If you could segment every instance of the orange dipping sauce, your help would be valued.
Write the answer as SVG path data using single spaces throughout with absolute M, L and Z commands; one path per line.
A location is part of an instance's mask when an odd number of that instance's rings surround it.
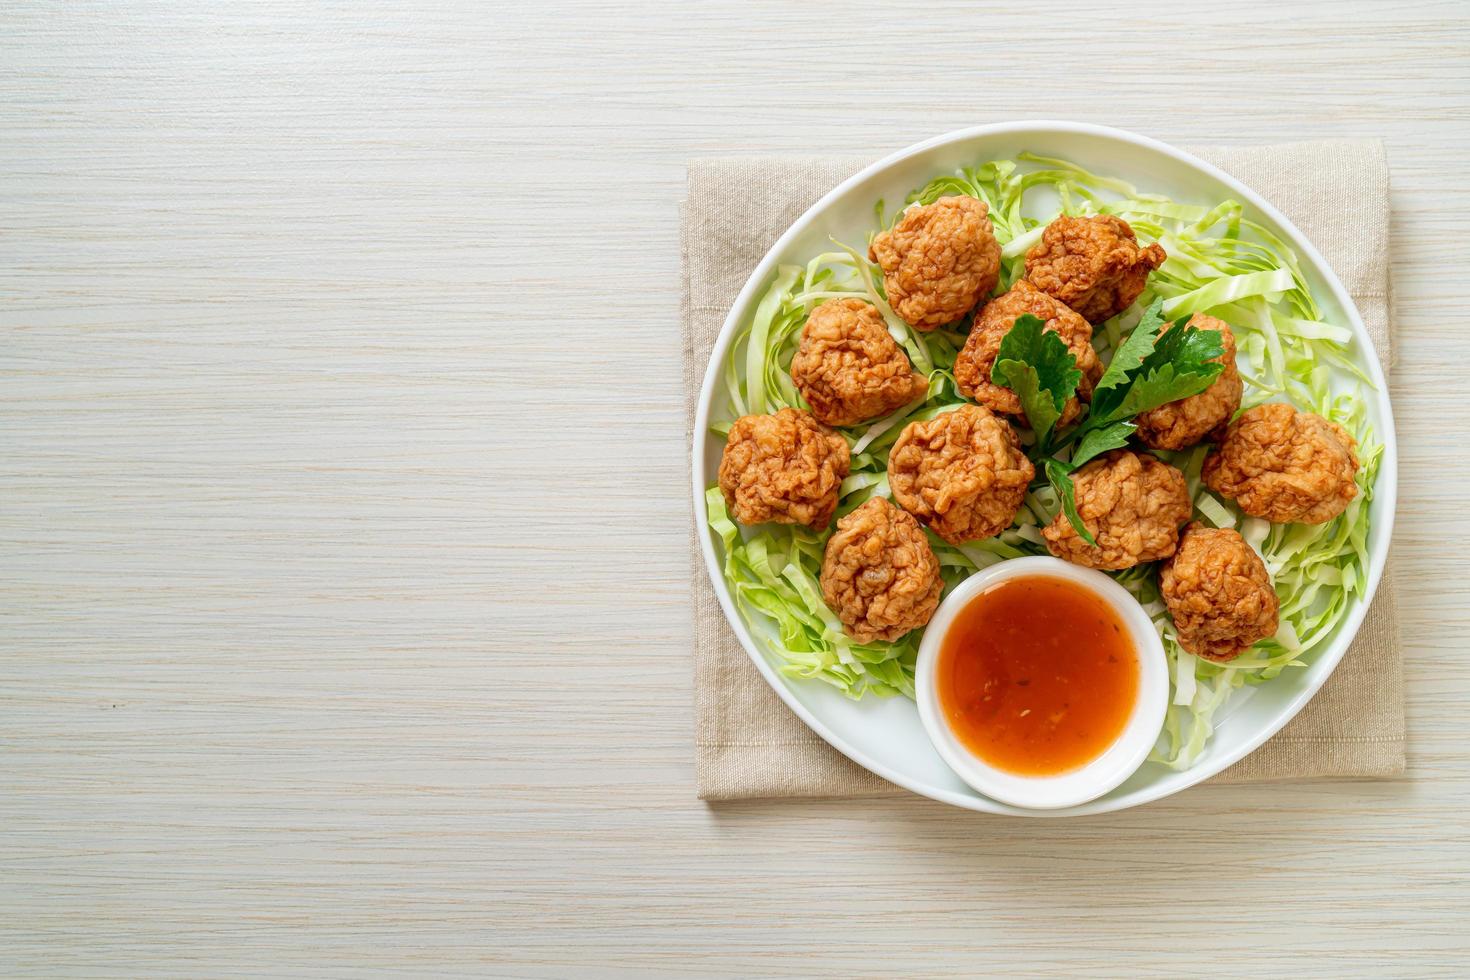
M 1052 576 L 1024 576 L 1000 582 L 976 596 L 959 612 L 944 638 L 937 658 L 936 687 L 941 711 L 959 742 L 993 768 L 1020 775 L 1055 775 L 1083 766 L 1100 756 L 1121 735 L 1139 697 L 1139 657 L 1125 624 L 1106 602 L 1084 587 Z

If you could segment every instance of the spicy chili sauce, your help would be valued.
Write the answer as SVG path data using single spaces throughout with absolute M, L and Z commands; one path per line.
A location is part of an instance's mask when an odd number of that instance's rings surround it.
M 1082 586 L 1054 577 L 1026 576 L 1003 581 L 981 593 L 960 610 L 941 644 L 937 669 L 937 691 L 941 708 L 958 740 L 981 759 L 995 768 L 1021 775 L 1053 775 L 1077 768 L 1100 756 L 1121 734 L 1139 696 L 1139 657 L 1123 621 L 1106 602 Z

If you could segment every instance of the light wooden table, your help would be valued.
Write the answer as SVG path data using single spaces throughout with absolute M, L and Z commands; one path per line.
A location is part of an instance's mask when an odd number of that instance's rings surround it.
M 249 5 L 6 3 L 0 18 L 0 974 L 160 975 L 506 972 L 532 976 L 1042 971 L 1463 975 L 1470 922 L 1467 605 L 1467 271 L 1470 267 L 1470 8 L 1455 1 L 1384 5 L 1173 4 L 1163 13 L 1058 0 L 1042 5 L 703 5 L 270 2 Z M 1396 544 L 1406 618 L 1412 772 L 1401 782 L 1201 788 L 1139 811 L 1065 822 L 988 818 L 916 799 L 707 807 L 693 799 L 684 438 L 680 419 L 676 203 L 689 157 L 729 151 L 885 152 L 950 128 L 1021 116 L 1102 121 L 1181 143 L 1381 134 L 1392 162 L 1403 493 Z

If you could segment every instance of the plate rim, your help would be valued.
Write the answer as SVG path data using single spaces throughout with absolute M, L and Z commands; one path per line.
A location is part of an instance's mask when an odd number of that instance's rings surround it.
M 1229 768 L 1275 735 L 1318 693 L 1355 640 L 1384 576 L 1396 514 L 1398 466 L 1396 430 L 1384 367 L 1352 297 L 1331 266 L 1311 242 L 1283 213 L 1239 180 L 1210 163 L 1162 141 L 1110 126 L 1054 120 L 1019 120 L 963 128 L 921 141 L 877 160 L 837 184 L 798 217 L 761 257 L 727 312 L 705 368 L 696 406 L 690 459 L 695 525 L 705 566 L 726 620 L 767 684 L 810 729 L 840 753 L 876 775 L 917 795 L 974 811 L 1037 817 L 1065 817 L 1113 812 L 1150 803 L 1185 790 Z M 1153 150 L 1220 182 L 1277 225 L 1323 279 L 1368 355 L 1366 369 L 1374 384 L 1381 422 L 1377 432 L 1384 450 L 1373 492 L 1383 507 L 1380 555 L 1369 551 L 1368 584 L 1362 601 L 1354 608 L 1332 646 L 1316 662 L 1327 666 L 1288 702 L 1280 717 L 1210 763 L 1187 770 L 1184 782 L 1142 791 L 1137 798 L 1122 800 L 1110 796 L 1061 810 L 1035 810 L 1013 807 L 985 797 L 924 786 L 853 747 L 802 705 L 759 649 L 733 601 L 715 551 L 704 496 L 703 461 L 707 453 L 711 404 L 721 369 L 738 327 L 735 314 L 749 306 L 755 293 L 765 285 L 783 252 L 835 199 L 900 162 L 944 145 L 979 138 L 1041 132 L 1103 137 Z

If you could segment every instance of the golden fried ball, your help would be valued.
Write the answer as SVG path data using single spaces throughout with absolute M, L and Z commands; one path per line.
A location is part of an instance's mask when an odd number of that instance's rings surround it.
M 939 602 L 942 586 L 939 563 L 917 521 L 881 497 L 874 497 L 837 521 L 836 529 L 826 545 L 819 579 L 824 600 L 843 623 L 846 634 L 860 642 L 891 641 L 929 622 Z
M 968 405 L 930 420 L 912 423 L 903 430 L 889 455 L 888 480 L 895 500 L 947 542 L 958 543 L 995 536 L 1013 523 L 1035 470 L 1021 449 L 1015 430 L 1002 418 L 979 406 Z
M 769 522 L 804 525 L 820 530 L 827 526 L 837 505 L 839 485 L 849 472 L 850 456 L 847 444 L 841 435 L 819 423 L 807 413 L 786 407 L 773 415 L 749 415 L 738 418 L 731 428 L 718 472 L 718 481 L 732 517 L 741 524 L 751 525 Z
M 868 254 L 883 270 L 888 301 L 902 320 L 919 330 L 931 330 L 960 319 L 994 288 L 999 278 L 1000 248 L 994 235 L 986 203 L 967 196 L 943 197 L 929 205 L 907 209 L 893 228 L 874 237 Z
M 1243 386 L 1236 364 L 1236 342 L 1228 324 L 1216 318 L 1201 314 L 1194 314 L 1186 325 L 1190 328 L 1204 330 L 1219 330 L 1225 351 L 1216 361 L 1224 365 L 1222 372 L 1206 390 L 1190 397 L 1165 404 L 1136 416 L 1137 435 L 1141 442 L 1154 449 L 1177 450 L 1195 445 L 1228 420 L 1240 406 Z
M 1020 400 L 1014 392 L 991 382 L 991 373 L 1003 339 L 1020 316 L 1030 314 L 1045 321 L 1044 330 L 1056 334 L 1075 357 L 1082 376 L 1078 390 L 1083 400 L 1089 400 L 1093 386 L 1103 373 L 1103 368 L 1091 343 L 1092 327 L 1080 315 L 1022 279 L 1003 295 L 989 301 L 976 317 L 968 338 L 954 365 L 954 374 L 960 392 L 994 411 L 1014 416 L 1022 415 Z M 1063 422 L 1077 417 L 1080 408 L 1075 398 L 1070 400 L 1063 413 Z
M 1270 403 L 1247 410 L 1230 424 L 1222 441 L 1205 460 L 1202 475 L 1207 487 L 1234 501 L 1245 513 L 1277 523 L 1321 524 L 1341 514 L 1358 493 L 1355 478 L 1359 463 L 1355 451 L 1356 441 L 1339 425 L 1313 413 L 1299 412 L 1289 404 Z
M 1150 455 L 1119 449 L 1090 461 L 1073 474 L 1075 501 L 1080 518 L 1097 543 L 1089 546 L 1062 512 L 1041 532 L 1051 553 L 1073 563 L 1099 569 L 1119 570 L 1172 555 L 1177 547 L 1179 527 L 1189 519 L 1193 509 L 1182 472 Z
M 1160 573 L 1160 590 L 1175 624 L 1181 648 L 1209 660 L 1222 662 L 1234 659 L 1258 641 L 1277 632 L 1279 603 L 1263 560 L 1235 530 L 1212 529 L 1196 522 L 1186 527 L 1175 555 L 1163 564 Z
M 803 329 L 799 348 L 792 361 L 791 377 L 817 419 L 830 426 L 849 426 L 882 416 L 925 395 L 928 379 L 914 371 L 906 354 L 892 338 L 877 308 L 857 298 L 826 301 L 812 311 Z
M 1166 260 L 1165 250 L 1156 243 L 1140 248 L 1131 225 L 1114 215 L 1083 217 L 1060 216 L 1047 226 L 1040 241 L 1027 252 L 1025 260 L 1026 277 L 1039 288 L 1070 307 L 1091 323 L 1098 323 L 1123 311 L 1135 301 L 1143 289 L 1148 275 Z

